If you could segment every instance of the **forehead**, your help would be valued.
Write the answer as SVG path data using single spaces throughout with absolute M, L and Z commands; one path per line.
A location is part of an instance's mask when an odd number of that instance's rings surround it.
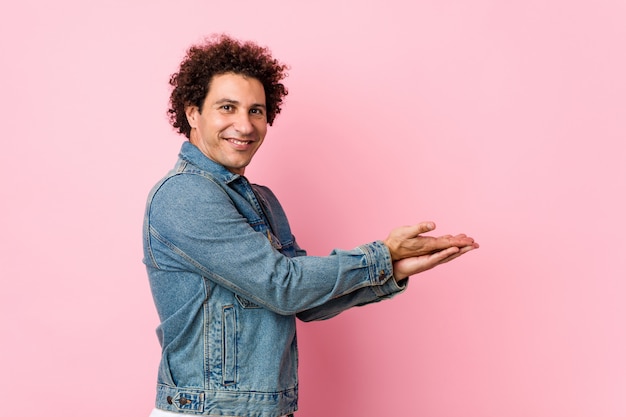
M 265 104 L 265 93 L 263 85 L 259 80 L 255 78 L 233 73 L 215 74 L 211 79 L 207 96 L 207 100 L 212 101 L 225 99 L 252 104 Z

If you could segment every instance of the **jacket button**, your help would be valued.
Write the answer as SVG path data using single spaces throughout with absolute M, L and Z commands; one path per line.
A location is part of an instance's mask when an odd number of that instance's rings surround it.
M 172 398 L 171 396 L 167 396 L 166 401 L 167 399 L 168 404 L 172 405 L 171 404 L 173 403 Z

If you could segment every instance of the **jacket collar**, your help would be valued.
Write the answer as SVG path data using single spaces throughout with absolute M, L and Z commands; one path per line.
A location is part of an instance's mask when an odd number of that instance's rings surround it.
M 181 159 L 194 165 L 201 170 L 209 173 L 216 178 L 226 183 L 230 183 L 240 177 L 240 175 L 232 173 L 222 165 L 212 160 L 205 155 L 194 145 L 190 141 L 186 141 L 182 144 L 179 156 Z

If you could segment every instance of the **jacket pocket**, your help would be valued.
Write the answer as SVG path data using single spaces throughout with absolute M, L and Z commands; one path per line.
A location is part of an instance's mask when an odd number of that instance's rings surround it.
M 224 385 L 232 385 L 236 383 L 236 354 L 237 350 L 236 343 L 236 315 L 234 305 L 223 306 L 222 313 L 222 381 Z

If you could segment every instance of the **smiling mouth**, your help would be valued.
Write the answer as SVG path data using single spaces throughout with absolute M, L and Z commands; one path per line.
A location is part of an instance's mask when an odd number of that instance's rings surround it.
M 248 141 L 240 140 L 232 138 L 229 138 L 228 141 L 236 145 L 241 145 L 239 146 L 246 145 L 253 143 L 253 141 Z

